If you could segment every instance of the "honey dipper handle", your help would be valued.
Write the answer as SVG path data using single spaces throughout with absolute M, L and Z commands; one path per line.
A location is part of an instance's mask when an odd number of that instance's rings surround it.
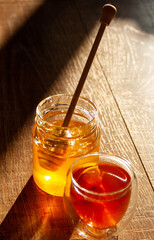
M 100 20 L 101 24 L 97 34 L 91 50 L 86 63 L 79 81 L 71 102 L 65 117 L 62 127 L 66 127 L 68 126 L 72 116 L 74 110 L 79 97 L 84 84 L 89 71 L 91 65 L 95 55 L 101 39 L 106 27 L 107 26 L 108 26 L 115 15 L 117 10 L 116 9 L 113 5 L 109 4 L 107 4 L 103 6 L 102 11 L 102 15 Z

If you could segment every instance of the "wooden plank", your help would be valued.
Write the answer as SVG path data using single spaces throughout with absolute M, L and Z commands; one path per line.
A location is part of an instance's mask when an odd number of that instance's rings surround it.
M 16 200 L 12 207 L 6 216 L 0 227 L 0 238 L 3 239 L 15 239 L 13 240 L 20 239 L 43 239 L 48 240 L 53 239 L 57 240 L 59 239 L 64 240 L 69 239 L 72 231 L 72 227 L 70 222 L 65 213 L 63 207 L 63 199 L 59 197 L 55 197 L 51 195 L 45 193 L 36 187 L 32 177 L 31 177 Z
M 70 1 L 46 2 L 14 37 L 1 51 L 0 56 L 0 70 L 1 80 L 0 98 L 1 135 L 0 139 L 3 140 L 1 147 L 0 175 L 1 179 L 0 192 L 2 193 L 0 199 L 1 214 L 0 218 L 2 222 L 0 229 L 0 238 L 9 237 L 13 239 L 31 239 L 60 239 L 64 240 L 69 239 L 72 232 L 72 228 L 64 212 L 62 202 L 62 198 L 55 198 L 38 190 L 31 177 L 32 171 L 31 130 L 34 118 L 35 107 L 39 101 L 47 95 L 64 92 L 73 93 L 83 68 L 92 44 L 89 38 L 94 37 L 97 30 L 96 17 L 99 8 L 94 11 L 95 1 L 83 1 L 77 1 L 77 7 Z M 108 82 L 108 78 L 104 75 L 104 71 L 100 63 L 100 56 L 97 55 L 90 72 L 85 86 L 83 90 L 82 95 L 87 97 L 96 102 L 100 110 L 100 125 L 102 130 L 101 151 L 111 153 L 123 156 L 134 162 L 139 180 L 139 193 L 138 206 L 134 217 L 132 221 L 125 231 L 121 234 L 119 239 L 128 239 L 128 234 L 130 239 L 152 239 L 152 235 L 153 227 L 152 222 L 153 194 L 152 189 L 142 166 L 140 159 L 118 107 Z M 86 25 L 83 17 L 83 12 L 90 17 L 86 19 Z M 106 40 L 110 45 L 110 39 L 106 38 Z M 88 24 L 92 28 L 87 28 Z
M 133 161 L 139 171 L 138 173 L 139 183 L 139 194 L 138 207 L 140 214 L 142 209 L 141 219 L 136 221 L 135 217 L 130 226 L 129 233 L 129 239 L 133 238 L 144 239 L 146 235 L 148 239 L 152 239 L 153 227 L 152 223 L 153 209 L 153 191 L 151 187 L 150 188 L 151 183 L 146 180 L 146 173 L 144 172 L 144 168 L 142 168 L 142 164 L 146 165 L 142 155 L 139 155 L 138 150 L 139 146 L 137 145 L 135 146 L 131 136 L 132 132 L 131 125 L 136 129 L 137 123 L 140 127 L 138 131 L 138 139 L 144 133 L 144 129 L 142 125 L 142 121 L 144 125 L 144 121 L 140 117 L 137 122 L 132 122 L 132 118 L 128 115 L 123 117 L 124 110 L 130 112 L 131 106 L 128 107 L 129 102 L 127 98 L 127 91 L 124 89 L 118 92 L 114 96 L 113 91 L 118 91 L 118 83 L 116 88 L 110 88 L 113 86 L 111 83 L 116 82 L 116 80 L 111 82 L 109 77 L 113 76 L 117 79 L 116 77 L 119 72 L 117 65 L 113 68 L 114 63 L 113 58 L 116 55 L 116 50 L 118 43 L 114 44 L 116 37 L 119 33 L 118 31 L 119 29 L 115 21 L 116 26 L 111 25 L 111 34 L 109 29 L 107 29 L 106 37 L 103 40 L 97 55 L 99 60 L 95 64 L 95 70 L 93 74 L 90 73 L 89 77 L 93 78 L 95 76 L 97 82 L 97 86 L 95 89 L 94 82 L 91 86 L 93 90 L 91 95 L 95 94 L 99 100 L 95 99 L 100 107 L 102 114 L 102 119 L 101 117 L 103 133 L 102 136 L 103 146 L 102 150 L 106 152 L 111 152 L 120 155 L 124 155 L 128 158 Z M 87 5 L 81 1 L 76 1 L 80 15 L 88 33 L 90 30 L 90 21 L 93 22 L 92 18 L 99 12 L 97 7 L 95 11 L 95 6 L 96 6 L 94 1 L 90 1 L 92 7 L 89 7 L 89 1 Z M 102 86 L 103 79 L 100 75 L 102 68 L 109 87 L 107 92 L 107 86 L 105 91 Z M 96 27 L 94 29 L 89 35 L 89 39 L 91 43 L 92 43 L 98 29 L 99 23 L 96 23 Z M 127 105 L 125 103 L 125 108 L 121 108 L 118 96 L 120 97 L 122 94 L 121 103 L 123 98 L 128 102 Z M 152 151 L 148 152 L 144 147 L 142 152 L 149 155 L 149 160 L 152 159 Z M 109 103 L 110 93 L 116 101 L 114 102 L 115 106 Z M 149 124 L 149 130 L 147 133 L 150 139 L 152 127 L 152 120 Z M 124 55 L 126 50 L 123 42 L 123 47 L 119 56 Z M 153 176 L 153 168 L 148 170 L 149 178 L 151 172 L 151 182 Z M 151 192 L 146 197 L 143 192 L 147 190 Z M 110 52 L 108 54 L 102 55 L 104 52 L 104 46 L 106 47 L 105 50 Z M 121 127 L 121 117 L 125 121 L 122 123 L 126 126 Z M 149 147 L 154 147 L 151 144 L 151 138 L 149 142 Z M 125 125 L 129 120 L 130 122 L 129 126 Z M 143 114 L 146 114 L 145 107 L 143 110 Z M 102 89 L 102 96 L 100 96 L 100 89 Z M 132 94 L 129 101 L 133 101 Z M 91 18 L 86 19 L 86 16 L 91 16 Z M 110 62 L 107 61 L 107 57 L 110 58 Z M 120 111 L 118 116 L 117 109 L 121 110 Z M 145 146 L 145 142 L 142 142 L 142 146 Z M 114 53 L 113 57 L 112 56 L 112 52 L 114 48 Z M 132 142 L 129 146 L 129 139 Z M 125 65 L 127 63 L 123 63 L 123 69 Z M 111 70 L 112 68 L 115 72 L 113 73 Z M 151 200 L 149 202 L 149 195 L 150 197 Z M 143 218 L 146 218 L 144 223 Z M 141 159 L 143 162 L 139 163 Z M 122 33 L 120 30 L 120 36 Z M 120 51 L 120 45 L 119 47 L 119 53 Z M 136 106 L 136 112 L 138 107 Z M 132 225 L 133 227 L 133 233 L 132 230 Z M 151 70 L 153 68 L 150 66 Z M 105 92 L 107 94 L 105 97 Z M 115 29 L 113 32 L 113 28 Z M 106 120 L 106 116 L 108 116 Z M 143 132 L 141 132 L 143 128 Z M 124 36 L 123 39 L 124 42 Z M 112 65 L 110 63 L 111 61 Z
M 64 67 L 80 44 L 84 38 L 85 34 L 83 30 L 80 34 L 81 26 L 77 25 L 72 32 L 72 27 L 76 21 L 76 11 L 69 1 L 52 2 L 48 1 L 38 9 L 34 15 L 30 17 L 21 29 L 19 29 L 5 45 L 1 45 L 0 58 L 0 97 L 0 149 L 0 175 L 1 179 L 0 186 L 0 192 L 2 193 L 0 197 L 0 220 L 1 222 L 15 201 L 32 174 L 32 157 L 31 132 L 34 121 L 35 109 L 40 100 L 49 94 L 54 94 L 60 92 L 71 92 L 72 82 L 72 74 L 64 82 L 67 68 Z M 11 12 L 16 12 L 16 18 L 19 17 L 19 22 L 21 18 L 18 4 L 5 3 L 1 4 L 2 27 L 7 22 Z M 21 2 L 19 7 L 25 10 L 23 18 L 28 15 L 28 6 L 23 1 L 23 6 Z M 69 65 L 70 70 L 75 72 L 73 77 L 77 77 L 75 66 Z M 59 78 L 61 71 L 63 75 Z M 15 29 L 14 24 L 12 29 Z M 68 37 L 71 33 L 71 38 Z M 19 211 L 17 215 L 20 215 Z
M 44 0 L 40 0 L 36 1 L 32 0 L 28 1 L 2 1 L 0 0 L 0 12 L 1 16 L 0 21 L 0 48 L 2 48 L 7 42 L 24 24 L 39 8 L 42 4 L 43 4 Z
M 152 1 L 129 1 L 129 3 L 125 1 L 113 1 L 118 10 L 118 14 L 116 19 L 107 30 L 104 36 L 104 39 L 100 45 L 98 53 L 99 61 L 105 74 L 108 83 L 119 108 L 122 116 L 130 133 L 133 142 L 146 170 L 151 183 L 154 187 L 154 178 L 153 174 L 154 164 L 154 120 L 154 63 L 154 38 L 153 34 L 154 32 L 152 24 L 153 20 L 153 14 L 154 2 Z M 93 22 L 92 18 L 86 19 L 87 14 L 91 16 L 98 14 L 98 10 L 102 7 L 100 4 L 95 5 L 95 1 L 90 1 L 93 8 L 88 7 L 82 3 L 83 7 L 81 15 L 88 33 L 90 29 L 91 22 Z M 96 34 L 96 30 L 94 30 L 90 36 L 90 41 L 92 43 Z

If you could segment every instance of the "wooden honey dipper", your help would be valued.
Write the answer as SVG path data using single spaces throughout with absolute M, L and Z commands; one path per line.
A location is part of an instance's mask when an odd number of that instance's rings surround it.
M 62 125 L 62 127 L 66 127 L 68 126 L 70 121 L 76 105 L 82 89 L 89 71 L 91 65 L 98 47 L 101 39 L 105 30 L 106 26 L 108 26 L 116 14 L 117 10 L 116 9 L 113 5 L 109 4 L 105 4 L 102 9 L 102 15 L 100 21 L 101 24 L 97 34 L 91 50 L 86 63 L 79 81 L 77 87 L 73 96 L 69 107 Z
M 62 125 L 62 127 L 66 127 L 68 126 L 75 108 L 77 102 L 84 84 L 96 52 L 101 39 L 107 25 L 108 26 L 109 25 L 111 21 L 114 17 L 117 11 L 115 7 L 113 5 L 107 4 L 103 6 L 102 11 L 102 15 L 100 20 L 101 24 L 96 37 L 89 55 L 86 63 L 79 81 L 77 87 L 73 96 L 69 107 Z M 47 161 L 45 157 L 42 158 L 41 153 L 39 153 L 40 157 L 40 165 L 42 164 L 43 167 L 48 169 L 49 170 L 51 169 L 55 171 L 57 170 L 57 168 L 61 166 L 63 162 L 61 158 L 59 162 L 57 157 L 55 162 L 53 158 L 51 162 L 48 158 Z M 64 153 L 66 152 L 67 148 L 67 144 L 65 141 L 61 141 L 61 144 L 63 144 L 63 147 L 60 149 L 63 149 Z M 56 132 L 54 133 L 56 136 L 63 137 L 65 136 L 65 132 L 63 128 L 62 133 L 61 131 L 59 136 L 59 132 Z M 48 166 L 49 164 L 50 161 L 50 166 Z M 56 152 L 56 147 L 55 150 Z M 46 164 L 47 162 L 47 166 Z

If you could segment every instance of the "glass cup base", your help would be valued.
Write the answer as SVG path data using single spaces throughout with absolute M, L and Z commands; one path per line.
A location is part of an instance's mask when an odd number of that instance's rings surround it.
M 97 239 L 104 240 L 118 240 L 118 236 L 112 235 L 115 234 L 117 231 L 117 227 L 115 226 L 108 229 L 103 230 L 97 229 L 87 225 L 88 224 L 86 224 L 81 220 L 80 219 L 76 227 L 75 226 L 75 230 L 79 236 L 83 237 L 88 240 L 93 240 Z

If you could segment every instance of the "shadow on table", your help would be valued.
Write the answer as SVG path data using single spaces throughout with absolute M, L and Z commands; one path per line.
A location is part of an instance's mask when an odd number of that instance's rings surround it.
M 57 80 L 59 75 L 73 55 L 78 47 L 81 45 L 85 37 L 87 37 L 86 32 L 91 30 L 99 17 L 98 9 L 103 5 L 109 1 L 86 0 L 82 1 L 60 0 L 48 0 L 39 8 L 13 37 L 0 51 L 0 146 L 1 160 L 5 159 L 5 155 L 8 146 L 18 132 L 23 126 L 28 117 L 32 114 L 38 103 L 48 92 L 50 88 L 54 94 L 54 88 L 52 88 Z M 0 239 L 22 239 L 23 235 L 25 240 L 33 237 L 36 239 L 52 239 L 56 240 L 57 232 L 61 234 L 61 240 L 67 240 L 71 234 L 72 228 L 63 210 L 62 198 L 54 197 L 44 193 L 38 190 L 31 177 L 5 218 L 0 227 Z M 152 19 L 154 15 L 154 1 L 114 0 L 110 2 L 117 6 L 118 12 L 117 17 L 123 19 L 128 18 L 136 21 L 146 33 L 154 33 L 154 29 Z M 89 28 L 84 26 L 85 19 L 89 24 L 89 17 L 85 18 L 86 14 L 91 16 Z M 85 17 L 80 14 L 80 8 L 85 9 Z M 143 8 L 142 2 L 147 2 Z M 80 23 L 75 20 L 79 19 Z M 83 24 L 82 28 L 79 26 Z
M 71 58 L 77 49 L 82 43 L 87 34 L 99 20 L 101 11 L 101 6 L 109 1 L 84 0 L 86 1 L 56 0 L 46 0 L 40 7 L 18 31 L 6 45 L 0 51 L 0 136 L 0 153 L 1 153 L 6 153 L 8 144 L 12 141 L 18 132 L 23 126 L 27 118 L 32 114 L 34 114 L 34 110 L 41 99 L 44 99 L 50 88 L 50 94 L 55 94 L 54 87 L 55 82 L 58 81 L 58 76 Z M 141 27 L 144 31 L 152 33 L 154 32 L 154 28 L 152 27 L 153 5 L 152 0 L 143 7 L 142 2 L 141 1 L 113 0 L 111 3 L 115 5 L 118 10 L 117 17 L 121 18 L 127 18 L 135 20 Z M 5 154 L 2 158 L 5 158 Z M 89 15 L 91 16 L 89 20 Z
M 4 153 L 0 160 L 5 159 L 5 155 L 8 146 L 14 139 L 29 117 L 33 115 L 37 105 L 40 101 L 49 94 L 62 93 L 60 87 L 55 90 L 54 84 L 58 81 L 58 77 L 69 60 L 85 38 L 86 34 L 82 27 L 78 13 L 73 1 L 69 0 L 47 0 L 38 8 L 28 20 L 15 34 L 9 41 L 0 51 L 0 131 L 0 153 Z M 18 20 L 20 23 L 20 15 Z
M 64 211 L 63 204 L 63 199 L 60 197 L 55 197 L 51 195 L 47 194 L 39 189 L 34 182 L 32 176 L 25 186 L 23 190 L 6 216 L 2 223 L 0 227 L 0 239 L 43 239 L 66 240 L 70 238 L 72 231 L 72 226 Z

